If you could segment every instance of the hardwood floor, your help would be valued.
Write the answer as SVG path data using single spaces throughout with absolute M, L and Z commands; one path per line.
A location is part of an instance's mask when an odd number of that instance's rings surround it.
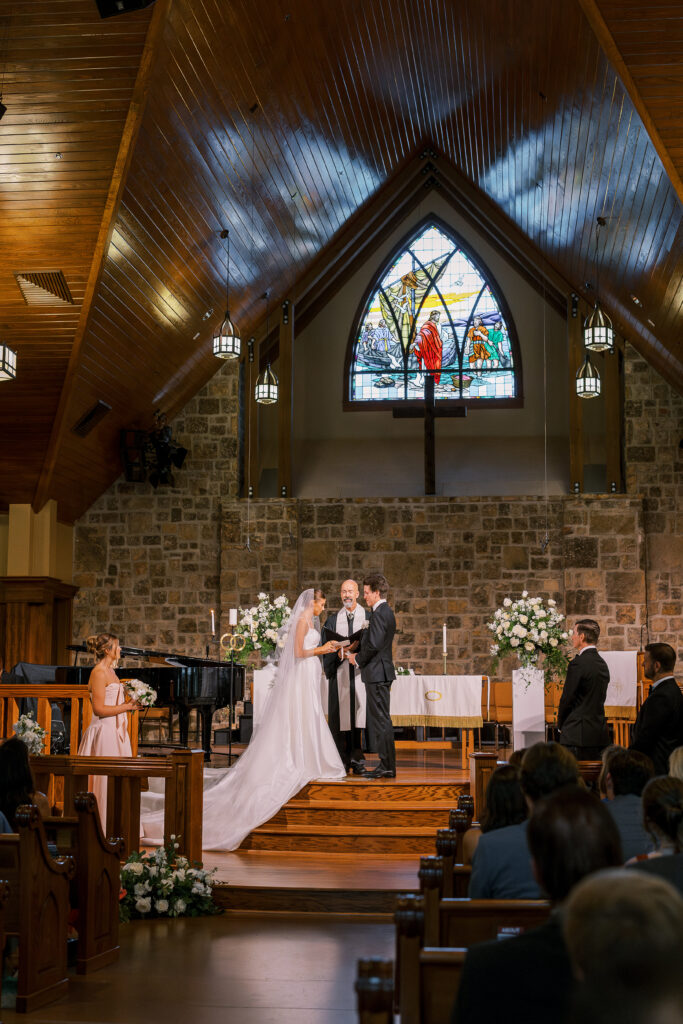
M 232 914 L 219 917 L 167 921 L 133 922 L 122 928 L 120 962 L 90 976 L 70 978 L 70 994 L 66 1000 L 30 1014 L 31 1024 L 185 1024 L 325 1024 L 356 1024 L 354 985 L 357 958 L 371 956 L 394 957 L 394 925 L 320 917 L 290 917 Z M 3 1024 L 15 1024 L 28 1018 L 3 1009 Z

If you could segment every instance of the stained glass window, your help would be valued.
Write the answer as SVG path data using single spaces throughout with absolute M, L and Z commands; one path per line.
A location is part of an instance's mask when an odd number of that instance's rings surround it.
M 433 223 L 422 228 L 397 257 L 372 294 L 363 313 L 353 343 L 349 380 L 349 402 L 391 402 L 423 398 L 426 372 L 433 373 L 436 399 L 512 399 L 518 395 L 509 319 L 503 313 L 500 300 L 471 256 L 441 227 Z

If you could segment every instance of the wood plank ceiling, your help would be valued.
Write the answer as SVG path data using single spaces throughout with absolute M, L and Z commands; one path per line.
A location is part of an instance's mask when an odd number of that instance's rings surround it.
M 284 297 L 327 255 L 340 231 L 429 144 L 500 210 L 567 284 L 592 300 L 595 286 L 596 216 L 608 220 L 601 236 L 600 297 L 634 345 L 679 389 L 683 384 L 683 240 L 680 201 L 631 98 L 609 63 L 579 2 L 502 4 L 497 0 L 346 0 L 341 5 L 307 0 L 158 0 L 155 8 L 100 21 L 93 0 L 0 0 L 0 41 L 6 25 L 3 101 L 8 109 L 0 125 L 0 337 L 19 351 L 19 379 L 0 385 L 0 503 L 57 499 L 60 518 L 72 521 L 119 475 L 118 433 L 121 426 L 150 425 L 154 408 L 177 412 L 216 370 L 209 337 L 223 316 L 226 257 L 219 229 L 231 229 L 231 313 L 247 336 L 263 315 L 262 292 Z M 74 306 L 26 307 L 13 273 L 62 269 L 74 299 Z M 78 438 L 69 428 L 99 398 L 113 409 L 88 437 Z M 674 81 L 668 106 L 680 136 L 681 112 Z M 675 133 L 661 135 L 679 162 Z M 144 108 L 137 139 L 134 121 Z M 133 151 L 127 168 L 126 139 Z

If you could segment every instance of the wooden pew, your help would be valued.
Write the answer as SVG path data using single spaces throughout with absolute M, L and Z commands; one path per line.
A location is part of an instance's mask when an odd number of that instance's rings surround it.
M 55 780 L 62 779 L 64 798 L 63 809 L 67 815 L 73 814 L 75 793 L 88 785 L 88 775 L 108 775 L 106 836 L 122 837 L 124 844 L 124 857 L 140 848 L 140 799 L 142 783 L 149 777 L 165 778 L 165 812 L 164 837 L 175 835 L 179 844 L 179 853 L 193 862 L 202 860 L 203 775 L 204 754 L 202 750 L 181 749 L 163 757 L 135 758 L 82 757 L 67 755 L 38 756 L 30 759 L 37 789 L 50 794 L 55 793 Z
M 108 840 L 103 837 L 95 796 L 90 793 L 77 793 L 75 799 L 77 818 L 59 817 L 43 819 L 47 839 L 55 844 L 60 855 L 72 855 L 76 866 L 76 874 L 71 886 L 71 906 L 78 909 L 78 934 L 77 973 L 84 974 L 100 969 L 118 959 L 120 864 L 123 848 L 122 839 Z
M 393 961 L 384 959 L 360 959 L 357 964 L 357 975 L 354 988 L 357 995 L 358 1019 L 360 1024 L 393 1024 L 394 1017 L 393 1008 L 394 985 L 393 978 Z
M 69 883 L 76 873 L 72 858 L 53 859 L 49 853 L 39 811 L 34 805 L 24 805 L 15 812 L 19 834 L 0 835 L 0 878 L 9 882 L 10 894 L 4 909 L 4 927 L 6 935 L 19 935 L 19 966 L 16 1008 L 18 1012 L 29 1012 L 63 997 L 67 992 L 67 935 L 69 904 Z

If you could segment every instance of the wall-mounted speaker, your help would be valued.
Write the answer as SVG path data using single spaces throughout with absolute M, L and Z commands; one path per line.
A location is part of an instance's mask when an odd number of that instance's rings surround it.
M 95 0 L 101 17 L 105 18 L 146 8 L 153 4 L 156 0 Z

